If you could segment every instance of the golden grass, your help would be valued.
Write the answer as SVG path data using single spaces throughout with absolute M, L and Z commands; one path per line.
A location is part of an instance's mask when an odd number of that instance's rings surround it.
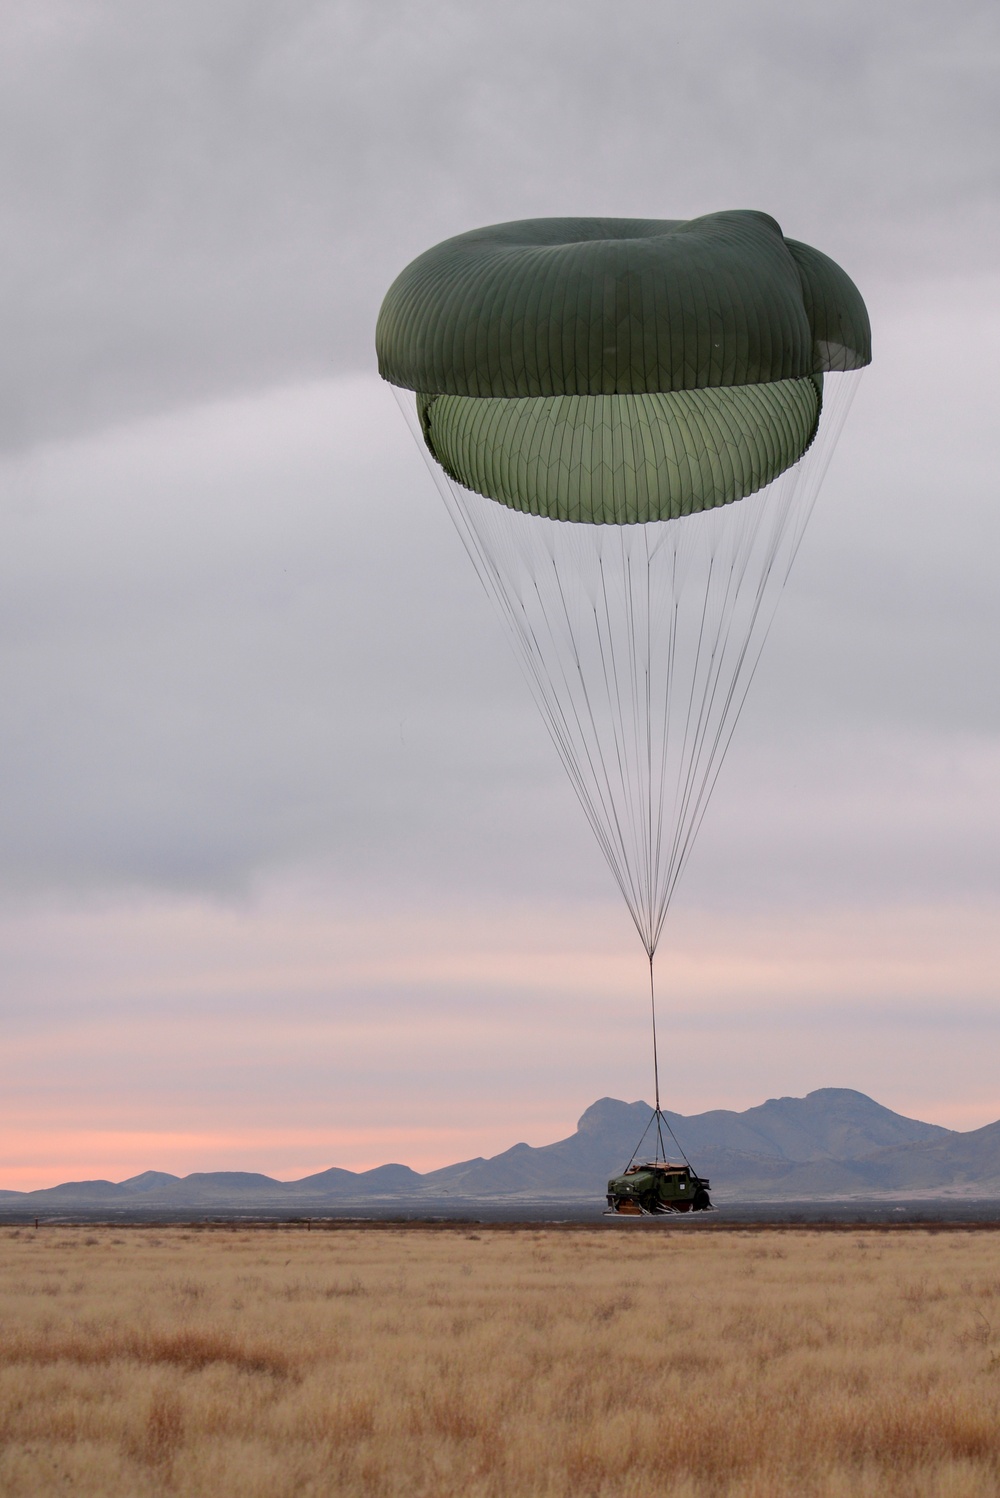
M 4 1495 L 239 1495 L 243 1498 L 425 1495 L 429 1498 L 722 1498 L 996 1498 L 1000 1490 L 1000 1233 L 697 1231 L 624 1223 L 602 1231 L 387 1230 L 0 1229 L 0 1492 Z

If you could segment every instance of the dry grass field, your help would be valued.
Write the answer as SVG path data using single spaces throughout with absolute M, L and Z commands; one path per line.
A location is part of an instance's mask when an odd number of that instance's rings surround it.
M 0 1229 L 0 1494 L 237 1495 L 248 1498 L 319 1495 L 550 1498 L 710 1498 L 883 1498 L 996 1498 L 1000 1491 L 1000 1234 L 988 1232 L 694 1231 L 624 1223 L 602 1231 L 517 1230 L 87 1229 Z

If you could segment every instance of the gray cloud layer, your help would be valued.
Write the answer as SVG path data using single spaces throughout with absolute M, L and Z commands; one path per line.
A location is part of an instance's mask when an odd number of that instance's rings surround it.
M 611 885 L 515 665 L 388 391 L 366 375 L 239 398 L 9 459 L 0 472 L 8 545 L 0 557 L 0 671 L 7 714 L 0 740 L 0 779 L 13 793 L 0 802 L 0 876 L 9 888 L 138 884 L 237 891 L 268 871 L 314 859 L 394 900 L 470 886 L 487 899 L 601 896 Z M 903 318 L 882 321 L 884 352 L 862 389 L 791 581 L 685 888 L 702 898 L 832 899 L 994 894 L 998 704 L 996 433 L 989 423 L 989 384 L 978 363 L 946 393 L 909 375 L 930 334 Z
M 372 365 L 371 330 L 382 292 L 398 268 L 430 242 L 478 223 L 541 213 L 588 212 L 689 215 L 730 205 L 772 211 L 792 235 L 821 243 L 872 290 L 906 276 L 970 274 L 992 264 L 996 216 L 996 7 L 988 0 L 872 6 L 859 0 L 806 9 L 787 0 L 693 6 L 678 0 L 509 0 L 430 0 L 424 5 L 358 0 L 215 0 L 215 4 L 43 0 L 4 8 L 0 217 L 6 250 L 2 289 L 8 308 L 0 388 L 0 430 L 14 445 L 237 389 Z
M 796 763 L 823 765 L 822 746 L 842 735 L 880 760 L 870 735 L 997 732 L 996 675 L 993 354 L 1000 331 L 985 231 L 997 224 L 990 85 L 998 32 L 993 5 L 802 8 L 789 4 L 574 3 L 315 3 L 41 4 L 8 8 L 2 82 L 6 332 L 0 417 L 9 444 L 0 482 L 7 541 L 0 558 L 4 700 L 0 873 L 9 887 L 126 882 L 229 889 L 295 859 L 331 859 L 344 874 L 419 879 L 604 891 L 604 874 L 514 668 L 388 397 L 349 372 L 371 370 L 373 318 L 388 280 L 425 244 L 479 222 L 542 212 L 696 213 L 728 205 L 760 206 L 846 262 L 872 300 L 877 351 L 737 743 L 763 745 L 811 734 Z M 821 857 L 824 785 L 806 771 L 797 803 Z M 761 803 L 779 807 L 791 760 L 777 748 L 759 783 Z M 865 865 L 887 887 L 915 862 L 907 841 Z M 746 870 L 759 839 L 751 785 L 744 788 L 746 844 L 728 866 Z M 954 823 L 955 865 L 969 829 L 965 810 Z M 977 853 L 971 880 L 991 879 Z

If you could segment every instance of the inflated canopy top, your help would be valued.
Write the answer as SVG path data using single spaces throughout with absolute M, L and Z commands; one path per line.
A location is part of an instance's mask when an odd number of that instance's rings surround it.
M 857 369 L 870 361 L 870 327 L 861 295 L 842 269 L 817 251 L 784 238 L 776 221 L 761 213 L 734 210 L 691 220 L 541 219 L 487 227 L 444 242 L 409 264 L 386 294 L 376 332 L 380 371 L 389 382 L 415 391 L 425 443 L 440 467 L 458 484 L 517 510 L 562 521 L 621 525 L 666 520 L 736 502 L 769 484 L 803 457 L 819 427 L 824 372 Z
M 863 300 L 850 278 L 820 251 L 784 238 L 778 224 L 766 214 L 738 209 L 689 220 L 562 218 L 528 220 L 483 228 L 450 239 L 419 256 L 400 274 L 385 297 L 375 332 L 380 372 L 388 382 L 427 394 L 487 397 L 642 394 L 766 383 L 861 367 L 870 361 L 870 328 Z

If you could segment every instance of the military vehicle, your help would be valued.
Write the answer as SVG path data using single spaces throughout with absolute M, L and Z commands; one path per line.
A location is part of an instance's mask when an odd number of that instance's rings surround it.
M 608 1180 L 607 1197 L 609 1210 L 613 1213 L 627 1215 L 651 1215 L 696 1212 L 710 1209 L 709 1181 L 696 1175 L 687 1164 L 660 1161 L 631 1165 L 623 1173 Z

